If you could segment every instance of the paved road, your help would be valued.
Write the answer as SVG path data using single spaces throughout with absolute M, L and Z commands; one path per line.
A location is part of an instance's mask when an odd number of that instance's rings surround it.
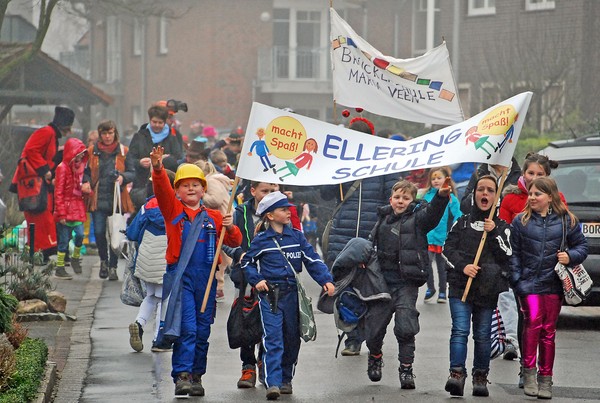
M 318 336 L 317 342 L 303 343 L 294 381 L 294 395 L 281 397 L 281 401 L 311 402 L 320 401 L 349 402 L 383 402 L 410 399 L 415 402 L 440 402 L 451 398 L 443 389 L 447 376 L 450 323 L 447 304 L 424 304 L 420 298 L 418 305 L 421 315 L 421 332 L 418 336 L 415 369 L 417 389 L 411 392 L 399 389 L 397 366 L 397 346 L 390 327 L 384 348 L 384 372 L 382 381 L 376 384 L 369 381 L 366 372 L 366 350 L 360 356 L 333 358 L 337 337 L 332 317 L 317 312 Z M 65 390 L 80 379 L 82 386 L 80 402 L 164 402 L 179 401 L 173 396 L 174 387 L 170 377 L 170 353 L 150 353 L 151 330 L 144 335 L 144 351 L 136 354 L 129 346 L 128 324 L 135 319 L 137 308 L 123 305 L 119 299 L 121 282 L 100 281 L 97 276 L 98 267 L 94 266 L 86 292 L 92 296 L 86 300 L 93 303 L 93 317 L 90 321 L 91 352 L 88 359 L 85 348 L 78 348 L 77 338 L 85 329 L 75 327 L 68 361 L 56 401 L 76 401 L 60 397 L 69 395 Z M 553 401 L 566 402 L 600 399 L 599 377 L 600 363 L 600 310 L 587 308 L 583 310 L 571 310 L 585 315 L 562 315 L 558 339 L 558 348 Z M 225 325 L 233 293 L 231 282 L 226 279 L 226 302 L 218 305 L 217 317 L 212 329 L 208 362 L 208 372 L 203 379 L 207 396 L 187 399 L 208 402 L 238 401 L 253 402 L 265 402 L 265 392 L 263 387 L 247 390 L 235 389 L 240 372 L 239 350 L 230 350 L 227 345 Z M 491 396 L 486 402 L 503 402 L 528 400 L 516 386 L 518 363 L 499 359 L 492 362 L 489 387 Z M 319 287 L 305 275 L 304 283 L 316 298 Z M 469 377 L 464 400 L 473 402 Z

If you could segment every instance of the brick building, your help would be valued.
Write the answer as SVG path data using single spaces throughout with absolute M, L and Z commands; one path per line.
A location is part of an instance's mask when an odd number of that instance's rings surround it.
M 198 119 L 225 130 L 247 122 L 252 100 L 278 107 L 290 107 L 299 113 L 323 120 L 332 120 L 332 90 L 329 51 L 329 1 L 322 0 L 172 0 L 163 16 L 96 16 L 88 34 L 89 48 L 81 50 L 91 55 L 90 80 L 116 99 L 112 107 L 97 111 L 97 116 L 116 119 L 123 128 L 146 121 L 145 109 L 156 100 L 172 98 L 189 103 L 189 112 L 178 114 L 184 134 L 192 121 Z M 528 117 L 528 124 L 540 130 L 560 130 L 562 121 L 569 115 L 589 121 L 597 116 L 599 83 L 593 75 L 600 65 L 600 2 L 589 0 L 443 0 L 334 0 L 333 6 L 361 36 L 382 52 L 400 58 L 419 56 L 445 39 L 450 53 L 466 117 L 526 89 L 535 93 Z

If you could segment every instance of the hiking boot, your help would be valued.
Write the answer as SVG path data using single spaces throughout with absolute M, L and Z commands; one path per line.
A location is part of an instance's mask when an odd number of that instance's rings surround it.
M 280 394 L 284 394 L 288 395 L 293 394 L 293 390 L 292 385 L 291 383 L 283 383 L 281 387 L 280 388 Z
M 225 301 L 224 291 L 218 289 L 216 292 L 216 302 L 221 302 Z
M 71 267 L 72 267 L 75 274 L 82 274 L 82 259 L 80 258 L 73 258 L 71 261 Z
M 191 381 L 191 389 L 189 393 L 189 396 L 203 396 L 205 395 L 205 391 L 202 385 L 201 376 L 203 375 L 197 374 L 192 374 Z
M 399 376 L 401 385 L 401 389 L 415 389 L 415 384 L 414 380 L 415 376 L 413 373 L 412 365 L 408 366 L 401 365 L 399 369 Z
M 139 352 L 143 351 L 143 341 L 142 343 L 143 330 L 142 326 L 137 321 L 129 325 L 130 340 L 129 338 L 130 345 L 134 351 Z
M 65 280 L 71 280 L 72 278 L 72 276 L 67 273 L 64 266 L 59 266 L 55 268 L 54 278 Z
M 102 279 L 106 279 L 108 276 L 108 261 L 101 261 L 101 264 L 99 273 L 99 277 Z
M 505 351 L 503 355 L 503 359 L 505 360 L 509 360 L 511 361 L 517 358 L 518 358 L 518 354 L 517 349 L 510 341 L 507 341 Z
M 159 343 L 153 342 L 151 349 L 151 352 L 171 352 L 172 350 L 172 345 L 167 343 Z
M 255 387 L 256 381 L 256 370 L 254 365 L 247 364 L 242 367 L 242 374 L 240 378 L 237 383 L 237 388 L 251 388 Z
M 436 290 L 434 289 L 427 289 L 425 294 L 424 301 L 427 302 L 431 301 L 435 295 L 436 294 Z
M 342 357 L 343 356 L 356 356 L 360 355 L 360 345 L 350 344 L 341 352 Z
M 279 387 L 275 386 L 271 386 L 273 387 L 269 387 L 266 392 L 266 396 L 267 400 L 277 400 L 280 396 L 280 391 Z
M 117 268 L 115 267 L 110 267 L 108 271 L 108 280 L 113 281 L 119 280 L 118 279 Z
M 445 386 L 445 390 L 450 393 L 451 396 L 463 396 L 464 392 L 464 387 L 466 378 L 466 374 L 462 368 L 456 367 L 452 367 L 450 370 L 450 374 L 447 381 Z
M 192 388 L 191 378 L 188 372 L 183 372 L 178 375 L 176 380 L 175 391 L 175 396 L 183 396 L 187 395 L 191 392 Z
M 382 353 L 375 355 L 369 354 L 368 359 L 368 367 L 367 371 L 369 379 L 373 382 L 377 382 L 381 380 L 382 376 L 382 368 L 384 365 L 382 358 Z
M 488 383 L 490 383 L 487 378 L 488 370 L 480 369 L 474 369 L 472 374 L 473 380 L 472 379 L 473 385 L 473 389 L 472 396 L 481 396 L 485 397 L 489 396 L 489 392 L 487 386 Z
M 446 293 L 444 293 L 440 292 L 438 296 L 437 303 L 445 303 L 447 302 L 447 298 Z
M 537 378 L 538 384 L 538 392 L 537 399 L 552 399 L 552 387 L 553 383 L 552 380 L 552 376 L 543 376 L 538 374 Z
M 519 373 L 518 376 L 519 376 L 518 387 L 521 389 L 525 388 L 524 387 L 524 379 L 523 368 L 521 364 Z

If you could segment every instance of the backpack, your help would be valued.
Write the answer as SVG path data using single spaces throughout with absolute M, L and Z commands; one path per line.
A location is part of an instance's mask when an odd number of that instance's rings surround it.
M 334 303 L 334 319 L 337 329 L 341 330 L 342 333 L 338 335 L 338 342 L 335 355 L 336 359 L 342 341 L 345 335 L 356 328 L 361 320 L 367 312 L 368 308 L 366 302 L 361 299 L 354 289 L 348 287 L 339 294 Z

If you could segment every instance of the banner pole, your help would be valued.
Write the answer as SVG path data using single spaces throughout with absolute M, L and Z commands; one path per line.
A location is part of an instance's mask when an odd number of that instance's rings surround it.
M 201 308 L 201 313 L 204 313 L 205 311 L 208 300 L 219 259 L 219 257 L 222 247 L 226 230 L 225 228 L 221 228 L 221 231 L 217 246 L 214 257 L 210 274 L 208 280 L 206 289 L 203 301 Z M 233 201 L 234 201 L 240 179 L 238 176 L 236 176 L 233 185 L 228 205 L 227 214 L 231 213 L 232 209 Z
M 508 171 L 508 167 L 505 168 L 500 181 L 494 202 L 489 214 L 488 219 L 493 219 L 497 206 L 507 175 Z M 477 266 L 485 243 L 487 238 L 487 232 L 483 231 L 482 237 L 474 260 L 473 265 Z M 473 278 L 469 276 L 467 282 L 461 301 L 465 302 L 471 286 Z M 475 193 L 476 189 L 473 190 Z

